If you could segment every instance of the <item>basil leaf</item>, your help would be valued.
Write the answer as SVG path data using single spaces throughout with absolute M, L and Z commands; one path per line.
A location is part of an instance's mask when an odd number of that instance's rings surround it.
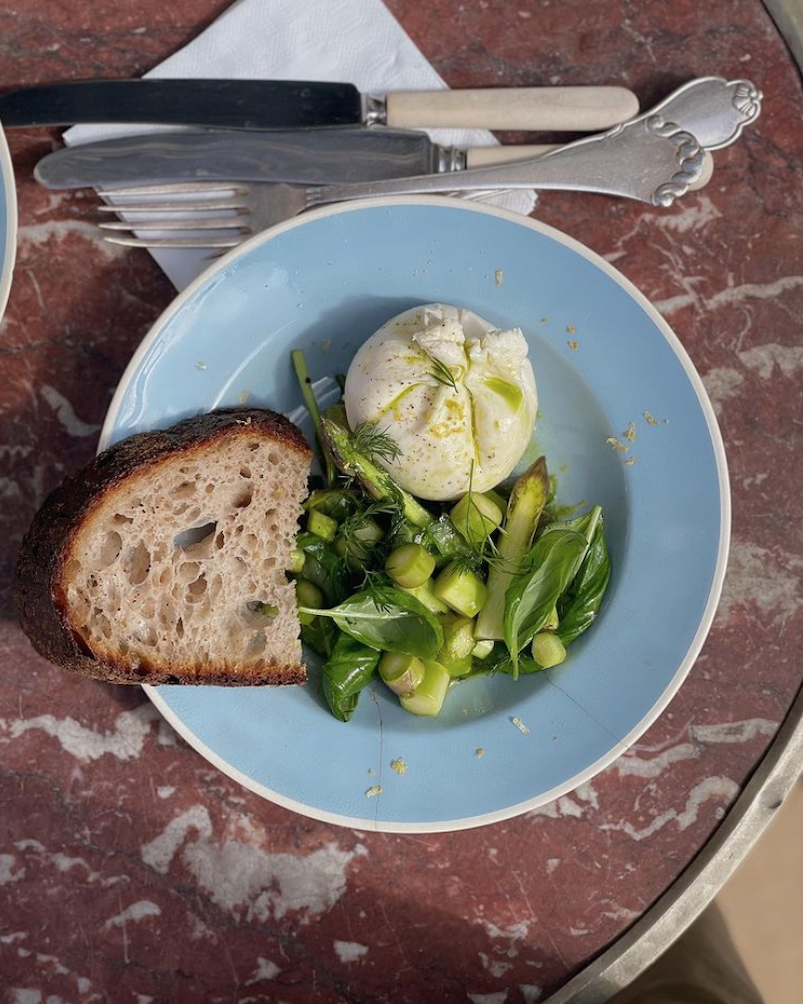
M 557 634 L 566 647 L 592 625 L 596 618 L 609 582 L 611 573 L 611 565 L 604 536 L 601 517 L 596 526 L 596 531 L 586 556 L 574 580 L 557 606 L 560 620 Z
M 332 622 L 328 619 L 316 617 L 310 623 L 301 625 L 300 636 L 302 643 L 324 658 L 328 658 L 332 653 L 336 638 L 337 631 Z
M 360 643 L 345 633 L 340 633 L 330 656 L 322 669 L 322 681 L 324 696 L 334 716 L 341 721 L 348 721 L 356 709 L 360 693 L 373 677 L 380 657 L 380 652 Z
M 377 649 L 413 655 L 423 659 L 434 659 L 443 644 L 443 631 L 437 618 L 420 602 L 412 596 L 392 587 L 383 586 L 353 594 L 337 606 L 330 609 L 298 608 L 304 612 L 313 613 L 321 617 L 331 617 L 341 630 L 359 642 Z
M 540 536 L 559 530 L 571 530 L 584 534 L 589 546 L 596 535 L 597 529 L 602 520 L 602 508 L 596 505 L 587 513 L 582 516 L 567 520 L 550 522 L 543 527 Z
M 506 596 L 504 622 L 504 637 L 512 662 L 514 679 L 518 676 L 518 655 L 542 626 L 560 597 L 574 578 L 588 548 L 588 543 L 584 535 L 573 530 L 557 529 L 540 536 L 527 556 L 527 570 L 515 577 L 508 588 Z

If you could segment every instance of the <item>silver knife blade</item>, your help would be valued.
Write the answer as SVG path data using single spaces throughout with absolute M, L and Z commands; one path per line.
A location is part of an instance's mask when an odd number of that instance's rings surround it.
M 147 134 L 123 137 L 62 149 L 48 155 L 38 162 L 33 173 L 37 181 L 49 189 L 120 186 L 130 183 L 149 185 L 191 180 L 228 180 L 320 184 L 414 176 L 465 167 L 465 152 L 435 145 L 424 132 L 357 127 L 353 128 L 254 132 L 228 130 Z

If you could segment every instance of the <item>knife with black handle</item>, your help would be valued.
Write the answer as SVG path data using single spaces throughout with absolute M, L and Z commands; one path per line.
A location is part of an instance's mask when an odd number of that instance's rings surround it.
M 618 86 L 505 88 L 393 92 L 384 97 L 362 95 L 352 84 L 291 81 L 282 81 L 147 78 L 79 81 L 41 85 L 15 90 L 0 96 L 0 121 L 5 127 L 70 125 L 80 123 L 160 124 L 252 130 L 379 124 L 402 128 L 482 128 L 502 130 L 590 132 L 602 130 L 633 117 L 638 111 L 638 102 L 633 92 Z
M 45 156 L 37 164 L 33 176 L 47 189 L 105 188 L 190 181 L 282 182 L 312 184 L 366 181 L 452 171 L 538 156 L 553 148 L 548 146 L 494 146 L 463 149 L 437 145 L 423 132 L 396 130 L 381 127 L 370 129 L 359 127 L 335 129 L 305 129 L 266 132 L 219 130 L 146 134 L 114 138 L 61 149 Z

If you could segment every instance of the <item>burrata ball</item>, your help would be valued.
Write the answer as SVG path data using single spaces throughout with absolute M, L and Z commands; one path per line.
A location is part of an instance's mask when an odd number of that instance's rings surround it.
M 373 424 L 397 444 L 401 455 L 391 460 L 375 456 L 402 488 L 423 499 L 445 501 L 461 497 L 470 489 L 482 493 L 503 481 L 513 470 L 529 444 L 536 419 L 537 392 L 527 344 L 520 329 L 501 330 L 468 309 L 439 303 L 412 308 L 389 320 L 359 348 L 349 368 L 343 397 L 348 421 L 352 431 L 364 422 Z

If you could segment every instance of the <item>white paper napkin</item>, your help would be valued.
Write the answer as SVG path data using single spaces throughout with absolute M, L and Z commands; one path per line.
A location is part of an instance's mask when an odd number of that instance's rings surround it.
M 351 82 L 363 92 L 379 94 L 400 89 L 441 89 L 447 86 L 380 0 L 239 0 L 193 41 L 152 70 L 147 76 L 181 78 L 202 77 L 256 79 L 296 79 Z M 181 290 L 208 266 L 207 252 L 192 250 L 153 250 L 153 256 L 177 288 Z M 155 127 L 137 127 L 129 125 L 75 126 L 63 136 L 68 146 L 116 136 L 155 131 Z M 429 135 L 440 144 L 463 146 L 496 144 L 494 137 L 485 130 L 432 130 Z M 535 203 L 534 192 L 519 190 L 499 193 L 491 202 L 528 215 Z

